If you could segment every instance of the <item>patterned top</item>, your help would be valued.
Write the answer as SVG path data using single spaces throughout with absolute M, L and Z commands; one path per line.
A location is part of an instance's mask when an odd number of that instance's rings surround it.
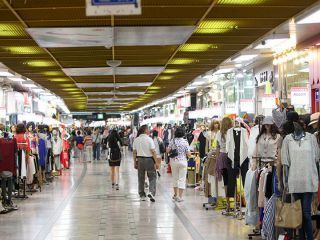
M 187 161 L 187 152 L 190 151 L 190 148 L 188 143 L 186 139 L 180 138 L 173 138 L 175 139 L 171 140 L 168 147 L 171 149 L 177 149 L 178 151 L 178 156 L 172 159 L 172 160 L 179 161 Z

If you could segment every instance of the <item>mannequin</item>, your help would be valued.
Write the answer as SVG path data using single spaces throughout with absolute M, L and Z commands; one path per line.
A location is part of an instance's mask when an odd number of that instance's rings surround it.
M 283 142 L 281 153 L 281 158 L 283 166 L 284 184 L 284 192 L 292 194 L 295 200 L 301 200 L 303 215 L 303 222 L 302 227 L 299 231 L 300 239 L 312 240 L 313 238 L 311 215 L 311 205 L 313 193 L 317 192 L 318 188 L 318 175 L 317 164 L 319 157 L 319 148 L 316 137 L 309 133 L 304 132 L 303 127 L 300 123 L 294 122 L 294 132 L 286 137 Z
M 33 133 L 35 129 L 35 124 L 32 122 L 28 122 L 26 128 L 27 126 L 26 133 L 26 138 L 28 146 L 27 168 L 27 177 L 26 175 L 27 180 L 27 184 L 29 185 L 33 184 L 34 177 L 32 176 L 36 173 L 37 149 L 37 139 L 34 133 Z
M 227 197 L 231 198 L 235 196 L 236 184 L 236 179 L 240 172 L 242 179 L 242 184 L 245 185 L 245 177 L 248 170 L 249 161 L 248 158 L 248 137 L 247 130 L 241 127 L 240 121 L 236 120 L 235 122 L 235 126 L 227 131 L 226 145 L 226 149 L 228 153 L 228 162 L 227 164 L 228 180 Z
M 69 169 L 69 151 L 70 147 L 69 142 L 70 135 L 66 130 L 64 126 L 62 126 L 61 129 L 61 136 L 63 147 L 61 157 L 61 162 L 64 168 Z
M 41 173 L 42 181 L 39 182 L 45 181 L 45 171 L 47 155 L 47 142 L 46 140 L 47 136 L 45 132 L 45 126 L 43 125 L 39 125 L 38 128 L 39 132 L 38 133 L 38 143 L 39 161 L 40 168 L 42 175 Z
M 52 152 L 54 160 L 54 163 L 56 171 L 58 171 L 60 176 L 62 175 L 61 165 L 60 160 L 60 156 L 62 152 L 63 144 L 61 138 L 60 138 L 58 130 L 54 129 L 52 132 Z

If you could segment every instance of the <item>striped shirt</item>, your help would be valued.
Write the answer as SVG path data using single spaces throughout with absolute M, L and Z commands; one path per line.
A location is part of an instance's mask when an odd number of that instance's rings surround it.
M 93 144 L 93 140 L 92 136 L 86 136 L 84 139 L 84 144 L 87 146 L 92 146 Z

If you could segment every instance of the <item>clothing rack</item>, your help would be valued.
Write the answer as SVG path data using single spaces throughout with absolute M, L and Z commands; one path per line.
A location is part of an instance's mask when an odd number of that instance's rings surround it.
M 252 157 L 252 158 L 257 160 L 258 162 L 258 167 L 257 169 L 261 170 L 264 166 L 262 165 L 272 164 L 273 166 L 276 159 L 273 157 L 262 157 L 254 156 L 256 157 Z M 253 237 L 261 237 L 262 223 L 259 224 L 259 229 L 254 229 L 253 232 L 254 233 L 248 234 L 248 238 L 251 239 L 253 239 Z M 263 159 L 267 160 L 269 161 L 263 161 Z

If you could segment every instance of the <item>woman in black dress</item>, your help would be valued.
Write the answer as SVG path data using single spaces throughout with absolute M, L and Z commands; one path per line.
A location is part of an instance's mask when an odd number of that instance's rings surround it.
M 114 188 L 119 191 L 119 169 L 121 162 L 121 152 L 119 144 L 122 146 L 121 138 L 120 137 L 117 131 L 113 129 L 108 137 L 109 157 L 109 165 L 111 169 L 111 174 L 112 188 Z

